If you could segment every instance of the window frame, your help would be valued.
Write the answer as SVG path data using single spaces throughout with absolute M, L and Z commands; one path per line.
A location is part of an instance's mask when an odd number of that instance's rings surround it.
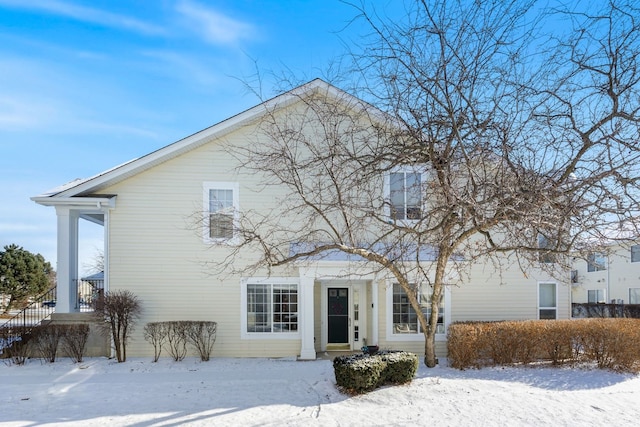
M 544 282 L 538 282 L 538 289 L 537 296 L 538 294 L 537 307 L 537 315 L 539 320 L 552 320 L 545 317 L 541 317 L 541 313 L 543 310 L 548 311 L 555 310 L 554 320 L 558 320 L 558 284 L 555 282 L 546 281 Z M 542 285 L 554 285 L 554 300 L 555 306 L 541 306 L 541 289 Z
M 246 340 L 293 340 L 300 339 L 301 335 L 301 326 L 300 322 L 301 316 L 300 284 L 298 278 L 282 277 L 249 277 L 241 279 L 241 312 L 240 327 L 241 339 Z M 271 309 L 273 310 L 274 303 L 273 292 L 274 286 L 281 285 L 295 285 L 297 297 L 297 310 L 295 314 L 297 317 L 297 331 L 264 331 L 258 332 L 254 331 L 248 332 L 248 287 L 251 285 L 263 285 L 270 286 L 270 293 L 271 297 L 270 301 Z M 273 323 L 274 310 L 267 315 L 271 316 L 271 322 Z
M 424 219 L 425 217 L 425 194 L 427 174 L 424 166 L 409 166 L 405 165 L 392 168 L 384 176 L 384 197 L 385 215 L 392 221 L 399 223 L 415 223 Z M 420 214 L 418 218 L 407 218 L 408 207 L 407 202 L 406 174 L 417 174 L 420 178 L 420 199 L 419 204 L 420 210 Z M 404 196 L 404 214 L 405 218 L 394 218 L 393 211 L 391 184 L 391 175 L 400 173 L 404 174 L 404 184 L 403 188 Z
M 545 250 L 553 250 L 555 245 L 554 246 L 553 240 L 548 237 L 543 233 L 538 232 L 537 241 L 537 245 L 539 250 L 538 257 L 538 261 L 543 264 L 552 264 L 556 263 L 556 253 L 552 252 L 545 252 Z
M 386 337 L 387 341 L 424 341 L 424 336 L 418 324 L 416 333 L 398 333 L 395 331 L 393 315 L 393 289 L 396 282 L 388 280 L 386 284 Z M 443 308 L 443 326 L 442 331 L 436 333 L 436 341 L 446 341 L 447 330 L 450 323 L 451 315 L 451 298 L 449 286 L 445 285 L 444 288 L 443 300 L 441 304 Z M 426 283 L 421 285 L 429 287 Z
M 238 236 L 235 230 L 238 224 L 239 216 L 239 183 L 235 182 L 211 182 L 203 182 L 203 215 L 202 228 L 203 242 L 207 244 L 222 244 L 220 243 L 232 244 L 237 243 Z M 232 224 L 234 229 L 232 237 L 211 237 L 210 232 L 210 222 L 212 213 L 210 210 L 210 190 L 223 190 L 232 191 Z
M 587 255 L 587 272 L 592 272 L 607 271 L 607 258 L 605 253 L 595 251 L 597 252 L 589 252 Z M 598 263 L 598 259 L 602 258 L 602 263 Z
M 601 289 L 588 289 L 587 292 L 587 303 L 589 304 L 593 304 L 606 303 L 606 289 L 599 288 Z M 594 293 L 595 291 L 595 298 L 592 298 L 590 294 Z M 602 296 L 602 298 L 597 297 L 600 293 Z M 590 301 L 593 299 L 595 301 Z

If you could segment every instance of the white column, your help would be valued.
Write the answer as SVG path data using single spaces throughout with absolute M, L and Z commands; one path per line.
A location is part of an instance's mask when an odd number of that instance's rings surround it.
M 76 284 L 73 280 L 77 279 L 78 251 L 78 215 L 74 211 L 67 207 L 61 206 L 56 206 L 57 222 L 57 292 L 56 313 L 70 313 L 75 311 L 75 304 L 77 296 Z
M 368 341 L 369 344 L 374 345 L 378 345 L 379 334 L 379 330 L 378 326 L 379 322 L 379 313 L 380 309 L 379 302 L 379 293 L 378 278 L 375 276 L 371 282 L 372 292 L 372 325 L 371 332 L 372 330 L 372 335 Z M 388 318 L 392 313 L 387 313 Z
M 300 280 L 300 295 L 298 317 L 299 315 L 299 324 L 301 336 L 301 342 L 300 359 L 305 360 L 316 360 L 316 355 L 314 337 L 314 278 L 312 277 L 301 275 Z

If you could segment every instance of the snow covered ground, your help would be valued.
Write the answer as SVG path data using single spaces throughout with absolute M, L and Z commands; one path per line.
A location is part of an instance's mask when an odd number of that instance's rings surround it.
M 494 368 L 460 371 L 444 367 L 429 369 L 421 365 L 416 378 L 410 385 L 387 387 L 359 396 L 342 395 L 335 387 L 332 364 L 327 360 L 300 362 L 288 359 L 213 359 L 207 363 L 191 358 L 178 363 L 166 358 L 154 364 L 148 359 L 131 359 L 121 364 L 103 358 L 90 358 L 80 364 L 74 364 L 68 359 L 61 359 L 50 365 L 33 359 L 24 366 L 11 366 L 0 363 L 0 426 L 62 425 L 69 426 L 267 426 L 403 426 L 424 425 L 453 426 L 606 426 L 635 426 L 640 424 L 640 376 L 585 369 L 519 368 Z

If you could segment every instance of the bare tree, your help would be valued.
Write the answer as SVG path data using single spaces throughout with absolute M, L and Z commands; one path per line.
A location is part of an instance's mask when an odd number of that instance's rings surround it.
M 342 253 L 364 261 L 357 268 L 387 272 L 402 287 L 416 313 L 425 338 L 425 365 L 436 366 L 435 338 L 439 309 L 445 286 L 456 283 L 475 259 L 493 262 L 499 272 L 506 262 L 515 262 L 525 271 L 544 268 L 553 274 L 563 271 L 576 250 L 592 250 L 611 227 L 623 224 L 637 237 L 640 159 L 638 118 L 640 37 L 639 12 L 630 2 L 612 1 L 593 10 L 542 9 L 534 2 L 492 0 L 487 2 L 422 0 L 409 4 L 403 20 L 387 18 L 363 6 L 354 6 L 371 31 L 363 45 L 353 49 L 352 91 L 378 108 L 331 88 L 311 94 L 294 90 L 288 94 L 298 102 L 292 109 L 268 108 L 260 127 L 260 143 L 234 148 L 242 170 L 262 174 L 265 184 L 280 196 L 271 211 L 242 211 L 237 231 L 242 241 L 221 264 L 231 269 L 234 258 L 250 248 L 256 256 L 252 267 L 276 267 Z M 426 310 L 415 291 L 417 284 L 426 284 L 432 289 Z

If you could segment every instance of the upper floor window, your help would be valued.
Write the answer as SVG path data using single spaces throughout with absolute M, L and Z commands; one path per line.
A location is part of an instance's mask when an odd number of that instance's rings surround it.
M 205 228 L 203 235 L 207 241 L 224 241 L 232 239 L 234 236 L 235 223 L 237 219 L 238 207 L 238 183 L 212 182 L 208 182 L 203 185 L 204 191 L 204 202 L 205 218 L 204 222 Z
M 538 248 L 540 249 L 539 256 L 539 262 L 544 263 L 556 263 L 556 258 L 555 253 L 552 252 L 555 246 L 554 242 L 548 237 L 541 233 L 538 233 Z
M 640 262 L 640 245 L 632 245 L 631 248 L 631 262 Z
M 422 191 L 423 185 L 421 172 L 413 170 L 402 170 L 393 172 L 389 174 L 389 200 L 391 207 L 390 217 L 397 220 L 417 220 L 422 218 L 422 207 L 423 203 L 422 198 Z
M 605 254 L 598 252 L 593 252 L 588 254 L 587 259 L 587 272 L 593 272 L 606 270 L 606 265 Z

